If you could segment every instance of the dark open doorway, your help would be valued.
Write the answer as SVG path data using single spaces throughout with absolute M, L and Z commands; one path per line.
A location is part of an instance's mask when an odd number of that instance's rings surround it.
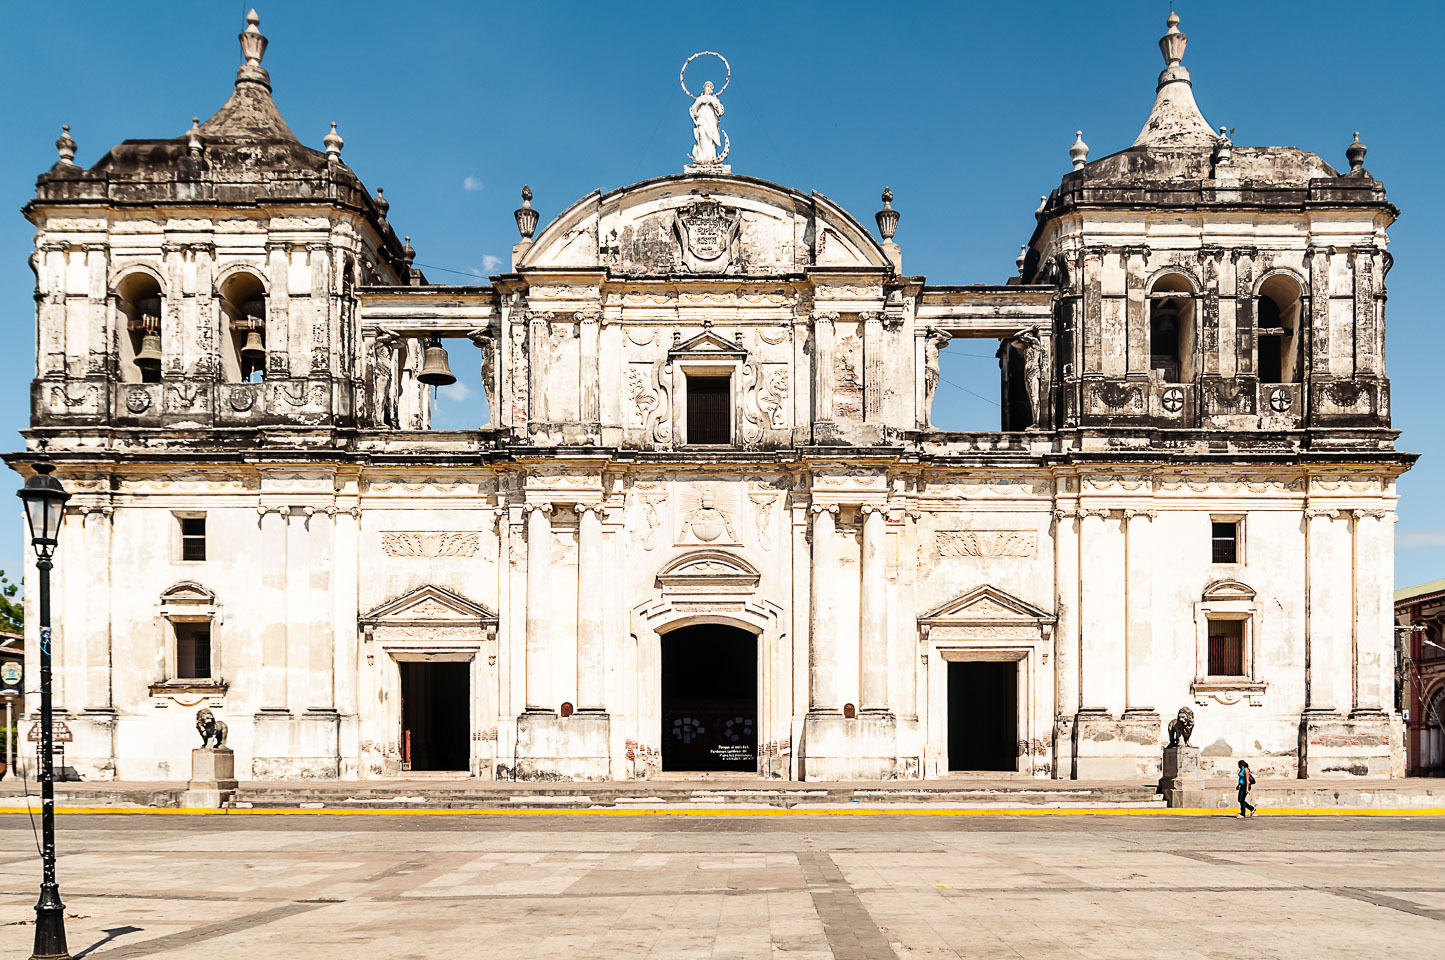
M 662 770 L 667 771 L 736 771 L 754 773 L 757 769 L 757 635 L 734 627 L 719 625 L 700 625 L 671 631 L 661 638 L 662 708 Z
M 448 661 L 426 662 L 399 662 L 402 694 L 402 734 L 401 751 L 403 764 L 416 771 L 434 770 L 469 771 L 470 713 L 470 663 Z
M 1018 767 L 1017 704 L 1017 663 L 1013 661 L 963 661 L 948 663 L 948 740 L 949 770 L 954 771 L 1016 771 Z

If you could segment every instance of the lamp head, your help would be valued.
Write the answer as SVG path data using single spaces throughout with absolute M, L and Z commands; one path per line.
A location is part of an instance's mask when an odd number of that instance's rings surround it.
M 42 462 L 34 465 L 35 472 L 18 493 L 23 502 L 31 533 L 32 544 L 39 558 L 48 560 L 53 554 L 58 542 L 58 530 L 63 518 L 64 505 L 70 496 L 58 479 L 51 475 L 54 469 L 52 464 Z

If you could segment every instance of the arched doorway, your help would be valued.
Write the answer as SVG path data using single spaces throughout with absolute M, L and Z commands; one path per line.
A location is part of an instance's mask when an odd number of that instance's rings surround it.
M 702 624 L 679 628 L 661 635 L 661 750 L 663 771 L 732 771 L 755 773 L 757 769 L 758 636 L 748 631 L 723 624 Z

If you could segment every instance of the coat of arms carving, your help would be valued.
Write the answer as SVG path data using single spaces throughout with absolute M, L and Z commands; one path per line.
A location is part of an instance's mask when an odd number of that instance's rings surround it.
M 734 260 L 741 222 L 740 212 L 704 195 L 696 201 L 674 212 L 674 227 L 680 246 L 683 265 L 688 272 L 701 274 L 722 274 L 728 270 Z

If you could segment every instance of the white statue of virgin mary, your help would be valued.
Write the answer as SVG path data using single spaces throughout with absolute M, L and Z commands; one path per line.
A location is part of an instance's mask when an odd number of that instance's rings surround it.
M 720 118 L 724 112 L 721 102 L 713 93 L 714 86 L 710 80 L 704 83 L 702 94 L 696 98 L 690 109 L 690 115 L 694 122 L 695 145 L 691 158 L 697 163 L 716 163 L 718 156 L 718 150 L 721 145 Z

